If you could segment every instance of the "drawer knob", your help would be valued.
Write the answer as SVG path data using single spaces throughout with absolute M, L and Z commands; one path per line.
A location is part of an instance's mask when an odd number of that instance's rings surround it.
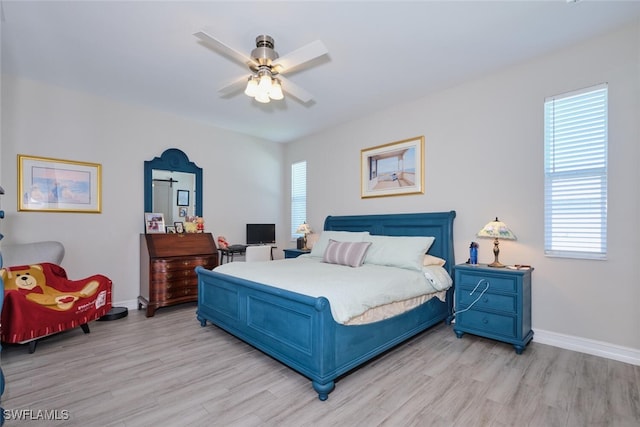
M 482 322 L 485 324 L 489 323 L 488 322 L 488 320 L 486 317 L 482 319 Z
M 489 300 L 488 297 L 485 296 L 483 300 L 483 302 L 488 303 Z

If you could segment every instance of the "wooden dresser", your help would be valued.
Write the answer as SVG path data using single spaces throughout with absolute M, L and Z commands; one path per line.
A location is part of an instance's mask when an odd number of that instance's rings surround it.
M 184 233 L 182 234 L 141 234 L 140 239 L 140 295 L 138 299 L 138 309 L 146 308 L 146 317 L 152 317 L 158 308 L 186 302 L 198 301 L 197 276 L 194 270 L 198 265 L 211 270 L 218 265 L 218 252 L 211 233 Z

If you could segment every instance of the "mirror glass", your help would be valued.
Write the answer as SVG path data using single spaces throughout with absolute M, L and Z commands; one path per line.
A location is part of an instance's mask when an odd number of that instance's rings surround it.
M 177 221 L 185 221 L 185 216 L 202 216 L 202 169 L 189 160 L 185 153 L 177 149 L 167 149 L 161 156 L 145 162 L 144 174 L 145 188 L 145 212 L 164 213 L 165 225 L 172 225 Z
M 153 169 L 152 174 L 153 199 L 152 206 L 152 212 L 159 212 L 164 214 L 165 222 L 168 225 L 173 225 L 175 221 L 184 221 L 186 216 L 191 216 L 195 215 L 195 198 L 194 196 L 196 188 L 195 181 L 195 174 L 182 172 Z

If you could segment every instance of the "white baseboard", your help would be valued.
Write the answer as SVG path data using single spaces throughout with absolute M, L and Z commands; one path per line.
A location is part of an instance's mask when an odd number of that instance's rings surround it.
M 609 343 L 577 337 L 557 333 L 543 330 L 535 329 L 533 341 L 569 350 L 576 351 L 640 366 L 640 350 L 616 345 Z
M 133 299 L 135 300 L 131 300 L 116 302 L 112 302 L 112 306 L 115 307 L 123 307 L 123 306 L 130 310 L 137 310 L 138 308 L 138 304 L 137 299 Z

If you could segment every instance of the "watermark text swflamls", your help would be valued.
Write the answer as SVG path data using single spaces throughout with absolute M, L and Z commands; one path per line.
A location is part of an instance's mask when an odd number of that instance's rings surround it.
M 5 420 L 32 421 L 65 421 L 70 419 L 70 412 L 67 410 L 43 410 L 21 409 L 4 409 L 3 412 Z

